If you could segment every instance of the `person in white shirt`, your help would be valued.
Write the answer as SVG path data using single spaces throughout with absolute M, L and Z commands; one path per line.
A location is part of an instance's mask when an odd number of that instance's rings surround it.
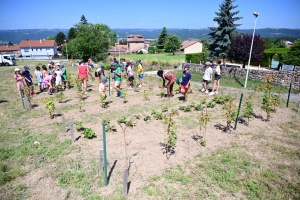
M 217 66 L 215 70 L 214 71 L 215 76 L 214 79 L 214 85 L 211 93 L 208 94 L 210 95 L 218 94 L 218 91 L 220 87 L 221 72 L 220 63 L 221 65 L 221 60 L 218 60 L 217 62 Z
M 62 77 L 62 71 L 60 70 L 60 66 L 57 66 L 57 67 L 55 71 L 56 75 L 57 73 L 56 80 L 56 86 L 57 86 L 61 85 L 62 81 L 61 75 Z
M 211 82 L 213 72 L 211 67 L 211 63 L 209 62 L 207 62 L 205 63 L 206 67 L 203 78 L 202 83 L 203 89 L 200 91 L 207 93 L 208 93 L 209 89 L 208 91 L 210 80 Z
M 128 89 L 132 89 L 133 87 L 134 73 L 133 68 L 133 64 L 134 63 L 130 62 L 128 67 L 127 68 L 128 82 Z

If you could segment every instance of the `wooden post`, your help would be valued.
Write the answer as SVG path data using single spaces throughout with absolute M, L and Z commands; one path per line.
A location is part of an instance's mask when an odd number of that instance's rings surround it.
M 242 92 L 240 99 L 238 110 L 237 117 L 236 117 L 234 130 L 236 130 L 238 119 L 239 115 L 242 102 L 243 97 L 243 93 Z
M 103 121 L 102 125 L 103 131 L 103 149 L 104 157 L 103 155 L 104 160 L 103 158 L 104 170 L 104 178 L 105 183 L 106 187 L 108 184 L 107 169 L 107 159 L 106 144 L 106 131 L 105 124 Z
M 62 130 L 63 132 L 67 132 L 66 129 L 65 117 L 63 113 L 61 116 L 62 116 Z
M 126 198 L 128 194 L 128 171 L 129 173 L 128 168 L 126 168 L 125 170 L 124 168 L 123 175 L 123 194 Z

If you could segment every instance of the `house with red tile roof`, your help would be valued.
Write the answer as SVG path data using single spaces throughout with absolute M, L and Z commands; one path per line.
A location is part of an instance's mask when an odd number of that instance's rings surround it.
M 146 42 L 145 44 L 145 40 L 143 36 L 141 35 L 135 35 L 131 34 L 127 36 L 127 51 L 132 53 L 133 52 L 137 52 L 141 50 L 145 53 L 148 53 L 148 46 L 150 45 Z
M 110 54 L 111 55 L 119 55 L 119 54 L 121 55 L 126 53 L 127 51 L 127 45 L 120 45 L 117 43 L 116 42 L 115 46 L 111 46 L 108 51 Z
M 3 54 L 14 54 L 18 57 L 19 54 L 22 54 L 20 53 L 20 49 L 19 45 L 13 45 L 11 46 L 0 46 L 0 53 Z
M 57 47 L 55 40 L 23 40 L 22 42 L 21 40 L 20 46 L 21 52 L 23 59 L 51 59 L 58 54 Z
M 202 43 L 196 40 L 186 40 L 182 42 L 180 49 L 181 52 L 184 52 L 184 54 L 195 53 L 203 52 L 202 51 L 203 46 Z

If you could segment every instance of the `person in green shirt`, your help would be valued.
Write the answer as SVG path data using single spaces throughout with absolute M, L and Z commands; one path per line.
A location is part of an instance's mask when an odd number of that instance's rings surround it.
M 122 91 L 120 87 L 121 82 L 122 80 L 122 76 L 121 65 L 118 65 L 116 69 L 114 71 L 115 76 L 114 77 L 114 87 L 117 91 L 117 97 L 118 97 L 122 98 L 123 94 L 122 96 Z
M 67 72 L 65 66 L 64 68 L 64 64 L 62 64 L 58 63 L 57 66 L 59 66 L 61 70 L 62 74 L 61 78 L 62 76 L 62 81 L 64 85 L 64 89 L 69 89 L 67 79 Z

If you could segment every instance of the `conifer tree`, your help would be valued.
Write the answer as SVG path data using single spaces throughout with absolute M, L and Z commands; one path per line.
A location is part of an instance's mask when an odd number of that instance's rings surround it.
M 208 49 L 210 52 L 210 58 L 215 57 L 226 55 L 226 52 L 231 43 L 233 31 L 234 32 L 236 28 L 242 24 L 235 24 L 234 22 L 240 19 L 242 19 L 242 17 L 235 17 L 235 15 L 239 13 L 239 11 L 233 12 L 232 10 L 238 7 L 238 6 L 231 5 L 236 1 L 234 0 L 224 0 L 222 4 L 220 5 L 219 6 L 219 12 L 216 12 L 217 17 L 214 18 L 213 21 L 217 22 L 219 26 L 217 27 L 209 27 L 209 29 L 213 31 L 207 35 L 211 36 L 210 37 L 209 47 Z
M 82 15 L 81 18 L 80 22 L 83 24 L 88 24 L 88 22 L 84 15 Z
M 168 36 L 166 27 L 163 27 L 162 31 L 159 36 L 157 43 L 157 48 L 160 49 L 164 49 L 164 45 L 167 37 Z

